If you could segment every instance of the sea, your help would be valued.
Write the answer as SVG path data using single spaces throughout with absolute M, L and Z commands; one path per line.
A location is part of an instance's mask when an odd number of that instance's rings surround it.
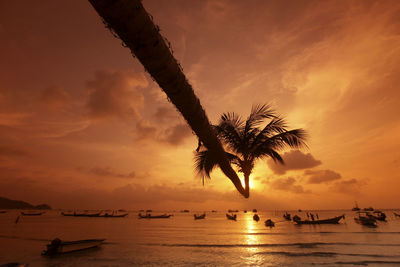
M 129 212 L 129 216 L 122 218 L 70 217 L 61 216 L 60 211 L 48 211 L 40 216 L 21 216 L 17 224 L 15 219 L 20 215 L 20 211 L 13 210 L 0 215 L 0 265 L 11 262 L 25 263 L 31 266 L 400 266 L 400 218 L 396 218 L 391 210 L 385 210 L 387 221 L 378 223 L 376 229 L 357 224 L 354 220 L 355 213 L 347 210 L 311 211 L 322 219 L 345 214 L 345 219 L 336 225 L 296 225 L 292 222 L 283 220 L 283 211 L 259 211 L 260 221 L 253 221 L 253 212 L 237 212 L 237 221 L 226 220 L 226 211 L 206 212 L 205 220 L 194 220 L 194 212 L 184 213 L 180 212 L 154 211 L 153 215 L 165 213 L 174 214 L 168 219 L 138 219 L 138 212 Z M 106 238 L 104 244 L 97 248 L 51 257 L 40 255 L 46 245 L 56 237 L 66 241 L 97 238 Z M 266 227 L 263 222 L 268 219 L 275 221 L 275 227 Z M 306 212 L 288 211 L 293 215 L 297 214 L 304 219 Z

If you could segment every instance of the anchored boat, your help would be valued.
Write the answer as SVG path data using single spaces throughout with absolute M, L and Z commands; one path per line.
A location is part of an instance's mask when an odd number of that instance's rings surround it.
M 382 221 L 386 221 L 386 214 L 381 211 L 377 210 L 376 210 L 369 216 L 377 220 Z
M 231 214 L 226 214 L 226 216 L 228 220 L 232 220 L 236 221 L 237 217 L 237 215 L 235 214 L 229 215 Z
M 290 214 L 286 212 L 283 216 L 284 219 L 290 221 L 291 221 L 291 215 Z
M 357 214 L 355 218 L 353 219 L 358 223 L 366 226 L 373 227 L 377 227 L 376 220 L 377 219 L 373 218 L 369 212 L 363 212 L 359 211 L 361 212 L 357 212 Z
M 345 217 L 344 215 L 343 215 L 332 218 L 319 220 L 302 220 L 297 216 L 298 217 L 293 217 L 293 221 L 299 225 L 304 224 L 338 224 L 341 219 Z
M 161 214 L 163 215 L 149 215 L 151 214 L 142 215 L 140 212 L 138 215 L 139 220 L 140 219 L 158 219 L 169 218 L 173 215 Z
M 260 217 L 256 214 L 253 215 L 253 220 L 257 222 L 260 220 Z
M 89 239 L 85 240 L 69 241 L 63 241 L 57 238 L 53 240 L 52 240 L 50 244 L 47 244 L 47 250 L 43 251 L 42 255 L 49 255 L 49 256 L 66 253 L 83 250 L 100 246 L 104 241 L 106 239 Z
M 275 224 L 271 219 L 267 219 L 265 222 L 265 226 L 270 227 L 274 227 L 275 225 Z
M 205 213 L 204 213 L 200 215 L 194 214 L 194 219 L 197 220 L 201 219 L 205 219 L 206 215 Z
M 21 215 L 26 216 L 39 216 L 45 213 L 46 212 L 36 212 L 32 211 L 34 212 L 21 212 Z

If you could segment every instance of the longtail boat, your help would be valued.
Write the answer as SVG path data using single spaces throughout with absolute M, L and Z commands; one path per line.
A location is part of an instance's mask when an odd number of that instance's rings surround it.
M 284 219 L 290 221 L 291 221 L 291 215 L 290 214 L 286 212 L 283 216 Z
M 194 214 L 194 219 L 197 220 L 201 219 L 205 219 L 206 215 L 205 213 L 204 213 L 200 215 Z
M 253 220 L 257 222 L 260 220 L 260 217 L 256 214 L 253 215 Z
M 96 216 L 98 217 L 113 218 L 118 218 L 125 217 L 129 214 L 128 213 L 118 214 L 113 214 L 115 213 L 110 214 L 106 213 L 103 215 Z
M 275 224 L 271 219 L 267 219 L 265 222 L 265 226 L 270 227 L 274 227 L 275 225 Z
M 26 216 L 39 216 L 45 213 L 46 212 L 21 212 L 21 215 Z
M 231 214 L 226 214 L 226 216 L 228 220 L 232 220 L 236 221 L 237 217 L 237 215 L 235 214 L 229 215 Z
M 381 211 L 377 210 L 376 210 L 369 216 L 377 220 L 382 221 L 386 221 L 386 214 Z
M 173 215 L 161 214 L 163 215 L 149 215 L 151 214 L 142 215 L 140 212 L 138 215 L 139 220 L 140 219 L 160 219 L 169 218 Z
M 49 256 L 66 253 L 83 250 L 86 249 L 97 247 L 101 245 L 105 239 L 89 239 L 85 240 L 69 241 L 63 241 L 57 238 L 53 240 L 52 240 L 50 244 L 47 244 L 47 249 L 41 253 L 43 254 L 41 255 L 49 255 Z
M 357 214 L 355 218 L 353 219 L 358 223 L 366 226 L 373 227 L 377 227 L 376 220 L 377 219 L 373 218 L 369 212 L 363 212 L 359 211 L 361 212 L 357 212 Z
M 304 224 L 338 224 L 341 219 L 345 217 L 346 216 L 342 215 L 340 216 L 339 216 L 327 219 L 317 220 L 304 220 L 298 219 L 294 217 L 293 220 L 293 221 L 299 225 Z

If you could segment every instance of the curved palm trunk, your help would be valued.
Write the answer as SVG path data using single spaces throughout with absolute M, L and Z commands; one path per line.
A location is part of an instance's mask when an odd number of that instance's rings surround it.
M 246 174 L 244 175 L 245 185 L 245 193 L 249 198 L 249 191 L 250 189 L 249 184 L 249 180 L 250 174 Z
M 248 197 L 249 195 L 243 187 L 239 178 L 236 173 L 232 168 L 225 154 L 225 152 L 219 140 L 214 133 L 205 112 L 200 103 L 177 61 L 173 56 L 163 37 L 159 34 L 159 28 L 153 22 L 149 15 L 145 10 L 140 0 L 88 0 L 104 20 L 107 26 L 111 28 L 122 40 L 139 60 L 145 68 L 166 94 L 171 101 L 177 108 L 186 120 L 189 125 L 206 147 L 218 157 L 219 161 L 219 166 L 225 175 L 232 181 L 236 188 L 243 196 Z

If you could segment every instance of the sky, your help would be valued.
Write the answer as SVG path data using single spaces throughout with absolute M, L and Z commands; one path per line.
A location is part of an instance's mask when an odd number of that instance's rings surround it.
M 204 186 L 195 171 L 193 158 L 198 140 L 165 95 L 126 47 L 105 28 L 100 18 L 88 2 L 75 0 L 13 1 L 0 1 L 0 196 L 28 201 L 34 204 L 47 203 L 55 208 L 86 209 L 116 208 L 137 209 L 223 209 L 227 208 L 271 210 L 284 209 L 329 209 L 352 208 L 356 200 L 361 207 L 399 208 L 400 204 L 398 193 L 400 183 L 400 1 L 341 1 L 269 1 L 143 0 L 143 4 L 172 46 L 174 53 L 212 123 L 216 123 L 223 112 L 235 112 L 247 118 L 253 104 L 269 103 L 280 114 L 286 118 L 291 129 L 304 128 L 309 134 L 308 149 L 280 151 L 286 165 L 277 165 L 271 160 L 258 161 L 251 177 L 251 197 L 246 199 L 236 192 L 231 182 L 217 169 Z

